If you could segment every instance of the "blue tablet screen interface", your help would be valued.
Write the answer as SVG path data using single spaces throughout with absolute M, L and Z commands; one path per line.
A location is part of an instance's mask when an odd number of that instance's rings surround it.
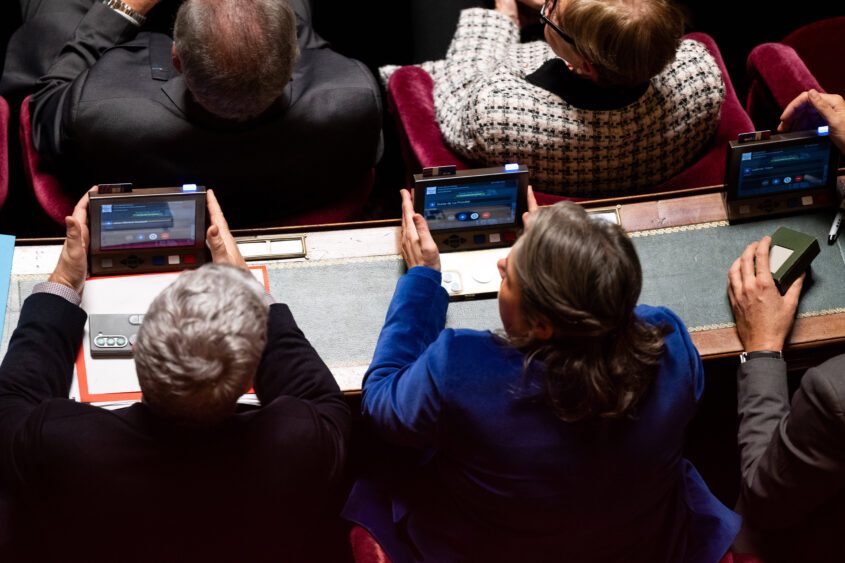
M 126 203 L 105 204 L 101 206 L 100 239 L 100 248 L 104 250 L 185 246 L 192 246 L 195 242 L 195 203 L 191 201 L 172 201 L 168 202 Z
M 517 177 L 504 179 L 488 180 L 469 183 L 459 183 L 420 187 L 416 189 L 425 189 L 424 214 L 430 230 L 438 230 L 460 228 L 473 228 L 489 226 L 515 224 L 516 218 L 519 181 Z
M 806 144 L 766 150 L 754 150 L 741 154 L 737 197 L 750 197 L 823 186 L 828 182 L 828 171 L 830 144 L 826 140 Z

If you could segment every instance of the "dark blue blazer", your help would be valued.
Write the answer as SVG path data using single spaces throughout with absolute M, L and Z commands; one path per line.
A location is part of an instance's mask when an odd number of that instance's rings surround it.
M 491 332 L 444 329 L 448 297 L 439 284 L 441 273 L 422 267 L 412 269 L 399 282 L 363 388 L 363 411 L 379 435 L 394 445 L 416 448 L 420 453 L 417 466 L 403 468 L 404 473 L 364 478 L 356 484 L 343 515 L 371 530 L 395 563 L 422 557 L 427 561 L 564 561 L 687 562 L 714 563 L 728 550 L 739 528 L 740 518 L 714 498 L 691 463 L 682 457 L 685 427 L 693 417 L 705 383 L 701 360 L 679 318 L 667 309 L 639 306 L 635 312 L 644 322 L 671 327 L 658 375 L 635 420 L 562 422 L 548 405 L 541 366 L 534 365 L 523 374 L 523 355 Z

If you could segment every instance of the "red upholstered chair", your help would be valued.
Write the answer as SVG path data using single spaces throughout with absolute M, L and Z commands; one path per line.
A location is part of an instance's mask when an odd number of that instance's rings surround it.
M 798 54 L 807 67 L 826 91 L 845 95 L 845 62 L 841 59 L 845 49 L 845 15 L 816 22 L 804 26 L 793 32 L 779 43 L 792 47 Z
M 70 214 L 76 202 L 75 198 L 68 195 L 56 177 L 51 174 L 36 151 L 32 139 L 32 132 L 29 108 L 29 96 L 22 103 L 20 115 L 20 136 L 26 177 L 35 194 L 37 201 L 48 216 L 60 225 L 64 227 L 64 217 Z M 372 169 L 358 182 L 350 181 L 350 188 L 343 197 L 333 202 L 331 206 L 307 211 L 294 215 L 287 216 L 264 226 L 285 226 L 339 223 L 357 218 L 365 207 L 374 186 L 374 170 Z
M 57 179 L 46 169 L 42 160 L 36 151 L 33 144 L 29 104 L 30 97 L 28 95 L 22 103 L 20 113 L 20 139 L 26 179 L 33 189 L 36 199 L 43 210 L 51 219 L 60 225 L 64 226 L 64 217 L 70 215 L 76 202 L 64 190 Z
M 390 563 L 390 560 L 372 535 L 364 528 L 360 526 L 354 526 L 350 532 L 350 543 L 355 563 Z M 718 563 L 763 563 L 760 559 L 753 555 L 749 554 L 734 554 L 729 551 L 724 556 Z
M 9 169 L 8 129 L 10 113 L 8 104 L 4 98 L 0 97 L 0 208 L 2 208 L 8 195 Z
M 423 167 L 446 165 L 455 165 L 459 169 L 471 168 L 470 164 L 450 151 L 443 142 L 435 117 L 433 101 L 433 80 L 422 68 L 408 66 L 397 69 L 390 79 L 387 87 L 388 109 L 396 120 L 403 157 L 409 173 L 419 172 Z M 721 120 L 716 134 L 707 145 L 701 158 L 685 171 L 657 187 L 653 191 L 662 191 L 720 184 L 724 181 L 725 152 L 728 141 L 736 139 L 737 134 L 754 130 L 753 124 L 738 99 L 717 46 L 709 35 L 702 33 L 691 33 L 684 37 L 702 42 L 714 57 L 721 71 L 726 88 L 726 95 L 721 110 Z M 544 205 L 562 199 L 573 199 L 554 195 L 537 193 L 538 204 Z
M 809 89 L 845 94 L 845 65 L 839 55 L 845 52 L 845 17 L 838 17 L 812 23 L 802 27 L 790 34 L 779 43 L 764 43 L 754 48 L 749 55 L 746 66 L 750 81 L 749 92 L 746 107 L 750 116 L 759 129 L 776 129 L 782 111 L 798 94 Z
M 350 531 L 350 543 L 355 563 L 390 563 L 390 560 L 373 536 L 364 528 L 360 526 L 354 526 Z
M 760 559 L 753 555 L 749 554 L 734 554 L 729 551 L 720 561 L 719 563 L 763 563 Z

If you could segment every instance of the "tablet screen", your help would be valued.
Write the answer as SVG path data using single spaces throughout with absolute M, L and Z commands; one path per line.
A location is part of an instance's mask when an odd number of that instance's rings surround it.
M 790 146 L 767 149 L 750 150 L 741 154 L 738 183 L 737 196 L 742 198 L 824 186 L 828 181 L 830 154 L 830 142 L 821 141 Z
M 153 202 L 143 203 L 124 203 L 102 204 L 100 211 L 100 250 L 189 246 L 195 245 L 196 206 L 194 200 L 180 201 Z
M 511 178 L 499 179 L 489 179 L 473 182 L 450 183 L 433 186 L 417 187 L 425 190 L 424 207 L 424 215 L 430 230 L 482 227 L 500 225 L 517 224 L 517 202 L 519 183 L 519 177 L 515 175 Z

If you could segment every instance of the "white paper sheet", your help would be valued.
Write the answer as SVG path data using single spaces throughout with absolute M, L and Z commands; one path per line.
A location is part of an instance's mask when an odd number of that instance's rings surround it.
M 176 279 L 179 273 L 167 273 L 163 274 L 145 274 L 96 278 L 87 280 L 82 298 L 81 307 L 89 314 L 122 314 L 145 313 L 153 299 Z M 89 323 L 85 323 L 82 347 L 87 383 L 87 391 L 89 395 L 140 392 L 133 358 L 92 358 L 90 354 Z M 80 390 L 80 384 L 75 370 L 71 390 L 71 398 L 79 400 L 84 398 Z M 251 271 L 263 287 L 265 269 L 261 267 L 252 267 Z

